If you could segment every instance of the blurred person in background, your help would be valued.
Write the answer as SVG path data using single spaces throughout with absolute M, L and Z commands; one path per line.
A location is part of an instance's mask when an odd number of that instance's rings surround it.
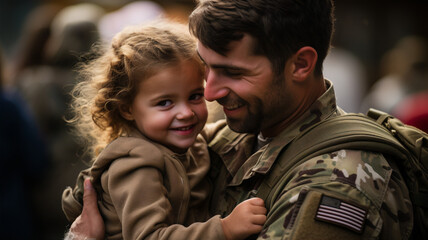
M 74 182 L 76 174 L 86 166 L 82 160 L 83 147 L 71 132 L 71 128 L 65 121 L 69 113 L 69 106 L 71 98 L 70 93 L 76 82 L 74 68 L 78 62 L 88 60 L 94 57 L 86 54 L 92 45 L 100 40 L 97 25 L 100 18 L 104 13 L 104 9 L 96 5 L 86 3 L 69 6 L 56 11 L 51 7 L 39 7 L 27 18 L 27 23 L 37 26 L 36 22 L 40 21 L 39 34 L 33 34 L 32 30 L 23 33 L 21 42 L 22 50 L 16 58 L 12 83 L 14 88 L 23 98 L 41 131 L 42 136 L 47 145 L 49 161 L 49 169 L 43 177 L 43 181 L 37 187 L 34 201 L 37 221 L 37 232 L 33 239 L 57 239 L 62 236 L 64 227 L 67 223 L 60 207 L 61 193 L 66 186 Z
M 34 190 L 35 184 L 39 183 L 47 167 L 47 155 L 44 143 L 41 138 L 39 130 L 25 105 L 19 95 L 4 88 L 3 67 L 2 55 L 0 50 L 0 113 L 2 117 L 0 119 L 0 167 L 1 171 L 0 178 L 0 234 L 3 239 L 34 239 L 36 227 L 35 207 L 32 200 L 34 195 Z
M 407 97 L 396 106 L 393 111 L 395 116 L 401 120 L 405 123 L 409 125 L 414 126 L 428 133 L 428 91 L 426 90 L 419 93 L 413 94 Z
M 394 48 L 386 52 L 382 58 L 381 65 L 381 70 L 383 76 L 373 85 L 368 93 L 365 97 L 362 106 L 362 112 L 366 112 L 369 106 L 387 112 L 393 113 L 396 105 L 409 95 L 428 89 L 428 69 L 427 65 L 428 53 L 428 47 L 426 39 L 416 36 L 407 36 L 398 41 Z
M 384 76 L 375 83 L 368 94 L 365 98 L 363 104 L 363 112 L 367 111 L 369 106 L 388 112 L 397 117 L 405 123 L 419 128 L 427 132 L 428 130 L 428 43 L 425 38 L 417 36 L 406 36 L 399 41 L 396 46 L 385 54 L 382 61 Z
M 164 9 L 158 4 L 152 1 L 133 1 L 123 6 L 116 10 L 107 13 L 102 16 L 99 22 L 98 26 L 100 34 L 102 40 L 108 43 L 114 36 L 128 26 L 140 24 L 144 24 L 152 21 L 156 19 L 164 17 Z
M 21 32 L 20 38 L 17 42 L 16 49 L 11 59 L 9 74 L 9 81 L 17 78 L 19 74 L 27 69 L 44 65 L 46 65 L 46 57 L 44 51 L 51 34 L 51 24 L 54 18 L 61 8 L 59 5 L 53 4 L 44 4 L 34 8 L 26 18 L 26 21 Z M 14 84 L 13 82 L 8 84 Z

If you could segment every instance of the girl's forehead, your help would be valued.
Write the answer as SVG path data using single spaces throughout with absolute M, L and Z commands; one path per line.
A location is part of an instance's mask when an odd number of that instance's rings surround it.
M 190 64 L 187 62 L 179 64 L 171 65 L 153 72 L 150 76 L 142 80 L 140 84 L 142 88 L 153 91 L 156 89 L 161 90 L 164 88 L 171 88 L 171 86 L 176 89 L 181 91 L 187 89 L 195 88 L 197 86 L 203 86 L 204 84 L 203 75 L 199 68 L 199 66 L 195 64 Z
M 182 60 L 172 60 L 168 62 L 164 61 L 153 62 L 151 63 L 147 62 L 141 63 L 136 68 L 134 72 L 136 75 L 140 76 L 140 80 L 147 79 L 155 75 L 158 75 L 172 69 L 174 71 L 178 73 L 182 71 L 186 71 L 188 68 L 192 68 L 194 72 L 198 72 L 202 77 L 204 72 L 204 68 L 203 64 L 198 57 Z

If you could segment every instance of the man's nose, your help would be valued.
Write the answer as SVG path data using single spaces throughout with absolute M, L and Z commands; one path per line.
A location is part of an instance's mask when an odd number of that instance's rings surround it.
M 210 71 L 206 73 L 206 81 L 204 95 L 205 99 L 209 101 L 214 101 L 224 97 L 228 95 L 229 91 L 227 87 L 225 79 L 223 79 L 219 76 L 213 71 Z

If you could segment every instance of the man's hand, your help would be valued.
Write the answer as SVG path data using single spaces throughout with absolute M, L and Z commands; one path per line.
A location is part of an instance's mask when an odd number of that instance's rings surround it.
M 82 213 L 72 224 L 70 230 L 71 239 L 74 240 L 97 239 L 98 240 L 104 239 L 105 229 L 103 220 L 99 212 L 97 202 L 97 196 L 95 191 L 89 178 L 86 178 L 84 182 L 83 207 Z

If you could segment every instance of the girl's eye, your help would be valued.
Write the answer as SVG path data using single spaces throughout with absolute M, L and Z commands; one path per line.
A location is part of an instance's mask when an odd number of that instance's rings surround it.
M 199 100 L 203 98 L 204 97 L 203 93 L 199 93 L 195 94 L 192 94 L 189 98 L 189 100 Z
M 172 101 L 170 100 L 163 100 L 159 102 L 155 105 L 158 106 L 163 107 L 167 107 L 171 105 L 172 103 Z

